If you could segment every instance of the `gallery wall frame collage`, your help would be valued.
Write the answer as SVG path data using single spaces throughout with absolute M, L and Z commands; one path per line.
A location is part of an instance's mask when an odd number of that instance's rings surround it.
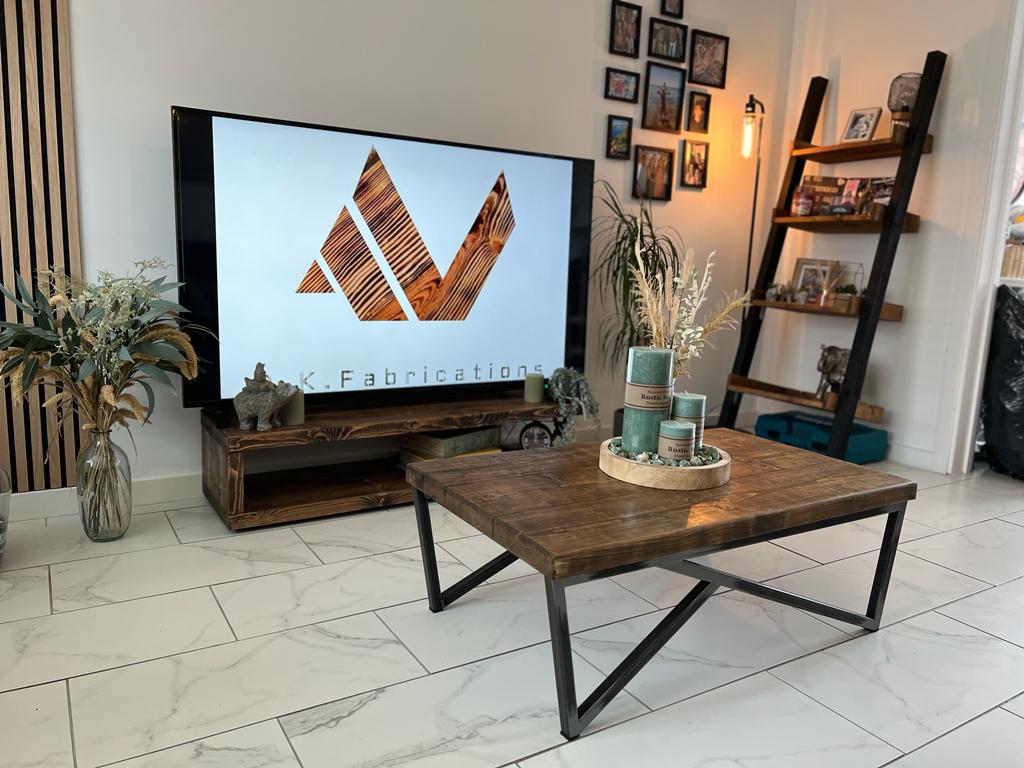
M 605 72 L 604 99 L 640 105 L 640 125 L 642 129 L 678 135 L 684 130 L 688 133 L 709 134 L 712 94 L 709 89 L 725 89 L 729 51 L 729 37 L 712 32 L 690 28 L 681 21 L 684 16 L 684 0 L 660 0 L 660 15 L 648 18 L 646 61 L 643 73 L 621 67 L 607 66 Z M 637 200 L 670 201 L 675 184 L 682 188 L 704 189 L 708 178 L 709 142 L 686 138 L 682 142 L 682 156 L 677 170 L 675 149 L 633 143 L 634 117 L 610 113 L 607 118 L 606 157 L 613 160 L 633 161 L 632 196 Z M 625 0 L 611 0 L 609 54 L 640 60 L 643 23 L 643 7 Z

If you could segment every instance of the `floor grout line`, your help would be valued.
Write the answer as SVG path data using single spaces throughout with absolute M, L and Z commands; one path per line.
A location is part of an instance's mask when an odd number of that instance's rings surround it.
M 852 725 L 856 728 L 890 747 L 898 752 L 900 757 L 906 754 L 905 752 L 881 737 L 825 704 L 771 671 L 767 670 L 768 674 L 800 695 L 817 704 Z
M 70 682 L 68 678 L 64 680 L 65 686 L 67 707 L 68 711 L 69 734 L 72 752 L 73 766 L 77 767 L 78 762 L 77 755 L 77 751 L 74 727 L 74 718 L 70 690 Z
M 211 595 L 226 623 L 235 641 L 239 640 L 237 633 L 231 622 L 227 616 L 222 604 L 211 586 L 206 586 Z
M 274 719 L 286 741 L 298 765 L 302 767 L 303 763 L 298 753 L 281 720 L 281 716 Z M 337 701 L 343 700 L 342 698 Z

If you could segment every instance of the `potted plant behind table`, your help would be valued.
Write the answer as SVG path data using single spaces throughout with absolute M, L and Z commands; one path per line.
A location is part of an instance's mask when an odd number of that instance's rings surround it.
M 109 541 L 122 537 L 131 520 L 131 478 L 128 457 L 110 438 L 113 427 L 147 423 L 154 410 L 154 382 L 174 389 L 169 373 L 192 379 L 198 374 L 198 360 L 185 329 L 209 331 L 182 319 L 185 308 L 161 296 L 181 286 L 164 278 L 147 279 L 146 272 L 167 267 L 161 260 L 136 262 L 134 273 L 122 278 L 101 270 L 96 283 L 79 282 L 60 272 L 41 271 L 32 291 L 17 274 L 15 291 L 0 285 L 0 290 L 22 314 L 24 322 L 0 322 L 0 379 L 10 387 L 13 401 L 21 400 L 32 386 L 44 385 L 45 407 L 55 409 L 59 423 L 76 413 L 89 438 L 77 461 L 77 495 L 85 534 L 94 541 Z
M 650 201 L 641 199 L 637 212 L 628 211 L 609 182 L 601 180 L 596 183 L 598 203 L 605 213 L 596 217 L 593 237 L 597 259 L 593 277 L 601 297 L 612 305 L 612 312 L 603 321 L 601 331 L 601 348 L 603 364 L 611 371 L 620 372 L 631 348 L 648 346 L 651 342 L 649 330 L 637 322 L 636 293 L 634 267 L 639 243 L 639 255 L 648 274 L 664 278 L 669 268 L 677 268 L 685 250 L 680 234 L 675 229 L 655 226 Z M 615 434 L 621 434 L 622 408 L 615 413 Z

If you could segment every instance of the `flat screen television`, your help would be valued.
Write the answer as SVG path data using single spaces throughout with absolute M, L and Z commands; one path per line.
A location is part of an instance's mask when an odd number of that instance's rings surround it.
M 179 272 L 182 304 L 191 310 L 190 319 L 213 330 L 217 340 L 196 334 L 196 348 L 205 365 L 199 378 L 184 385 L 185 406 L 219 405 L 236 394 L 259 360 L 272 378 L 298 383 L 313 399 L 366 403 L 512 388 L 534 370 L 546 374 L 563 364 L 583 369 L 593 177 L 592 160 L 466 145 L 178 107 L 172 107 L 172 122 Z

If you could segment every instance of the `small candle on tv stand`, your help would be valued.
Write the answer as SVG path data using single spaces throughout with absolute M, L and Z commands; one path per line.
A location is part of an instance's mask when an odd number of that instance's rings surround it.
M 684 422 L 673 420 L 663 420 L 659 426 L 659 432 L 658 455 L 664 459 L 682 459 L 689 460 L 693 458 L 695 447 L 695 441 L 696 425 L 691 422 Z
M 283 405 L 278 413 L 278 418 L 283 426 L 297 426 L 305 424 L 304 392 L 300 389 Z
M 653 453 L 657 451 L 660 423 L 670 417 L 672 384 L 673 351 L 667 348 L 649 347 L 631 347 L 628 354 L 622 435 L 622 448 L 628 453 Z
M 527 373 L 525 380 L 524 391 L 524 401 L 528 403 L 542 403 L 545 399 L 545 379 L 543 374 L 539 373 Z
M 702 446 L 705 422 L 706 395 L 689 393 L 678 393 L 673 395 L 672 417 L 675 421 L 683 423 L 691 423 L 695 425 L 695 438 L 694 449 L 699 451 Z

